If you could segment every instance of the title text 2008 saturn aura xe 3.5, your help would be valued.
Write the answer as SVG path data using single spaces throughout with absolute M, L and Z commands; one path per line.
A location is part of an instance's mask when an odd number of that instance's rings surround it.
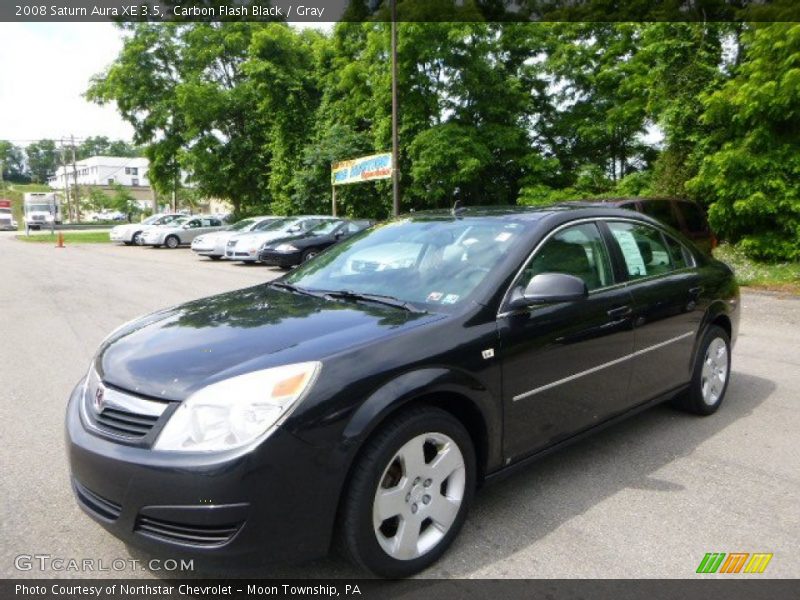
M 82 508 L 117 537 L 149 549 L 241 560 L 252 555 L 290 562 L 325 554 L 336 538 L 355 564 L 381 576 L 405 576 L 425 568 L 443 554 L 460 529 L 477 486 L 591 430 L 665 399 L 701 416 L 715 412 L 724 399 L 739 319 L 738 290 L 728 267 L 702 254 L 678 233 L 645 216 L 620 209 L 554 206 L 541 209 L 460 209 L 453 212 L 416 213 L 353 236 L 274 282 L 183 304 L 125 324 L 106 339 L 68 402 L 67 431 L 74 491 Z

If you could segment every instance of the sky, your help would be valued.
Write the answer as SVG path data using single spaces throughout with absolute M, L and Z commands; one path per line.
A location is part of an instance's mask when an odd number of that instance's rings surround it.
M 74 134 L 77 138 L 99 135 L 130 141 L 133 134 L 132 128 L 120 118 L 113 105 L 99 106 L 82 98 L 92 76 L 103 71 L 116 57 L 122 46 L 122 33 L 110 23 L 7 23 L 0 23 L 0 140 L 9 140 L 20 146 L 41 138 L 60 139 Z M 330 25 L 317 22 L 314 26 L 329 29 Z

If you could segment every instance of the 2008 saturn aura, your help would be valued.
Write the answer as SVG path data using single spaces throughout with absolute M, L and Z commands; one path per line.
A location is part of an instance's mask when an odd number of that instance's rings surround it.
M 325 555 L 335 537 L 357 565 L 384 577 L 406 576 L 427 567 L 445 552 L 464 522 L 475 488 L 500 474 L 638 410 L 666 400 L 702 416 L 717 411 L 725 395 L 740 312 L 738 290 L 729 268 L 697 251 L 682 235 L 643 215 L 619 209 L 555 206 L 539 209 L 469 209 L 415 214 L 379 225 L 338 244 L 277 281 L 168 308 L 120 327 L 103 342 L 85 377 L 71 393 L 66 425 L 74 491 L 80 506 L 116 536 L 141 546 L 240 559 L 253 554 L 285 562 Z

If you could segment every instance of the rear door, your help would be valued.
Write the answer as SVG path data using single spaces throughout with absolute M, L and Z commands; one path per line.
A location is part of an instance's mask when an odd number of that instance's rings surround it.
M 626 409 L 629 366 L 624 360 L 633 352 L 632 300 L 624 286 L 615 282 L 607 245 L 595 222 L 585 222 L 558 229 L 542 244 L 524 268 L 513 287 L 524 287 L 535 274 L 550 272 L 566 273 L 582 278 L 590 291 L 588 297 L 579 301 L 534 306 L 498 314 L 498 329 L 501 342 L 504 404 L 504 450 L 507 457 L 514 459 L 547 447 L 601 422 Z
M 644 402 L 688 382 L 691 376 L 691 358 L 696 336 L 702 317 L 702 312 L 697 305 L 701 293 L 700 276 L 688 251 L 684 252 L 679 242 L 655 227 L 639 221 L 608 220 L 604 222 L 611 246 L 619 261 L 624 267 L 624 275 L 628 280 L 627 288 L 632 296 L 635 339 L 635 354 L 629 364 L 631 375 L 629 396 L 632 405 Z

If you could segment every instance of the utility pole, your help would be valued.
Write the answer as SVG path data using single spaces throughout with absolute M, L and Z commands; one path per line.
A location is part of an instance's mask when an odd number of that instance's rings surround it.
M 73 219 L 72 205 L 70 199 L 68 180 L 68 175 L 65 151 L 65 143 L 63 137 L 61 140 L 60 154 L 64 185 L 64 193 L 67 206 L 67 214 L 70 221 Z
M 74 183 L 74 195 L 73 195 L 75 203 L 76 220 L 79 224 L 81 219 L 79 192 L 78 185 L 78 176 L 76 163 L 75 142 L 74 135 L 70 135 L 71 143 L 72 160 Z
M 392 81 L 392 157 L 393 161 L 392 178 L 393 208 L 393 216 L 398 216 L 400 211 L 399 190 L 399 170 L 398 115 L 397 67 L 397 0 L 391 0 L 391 59 Z

